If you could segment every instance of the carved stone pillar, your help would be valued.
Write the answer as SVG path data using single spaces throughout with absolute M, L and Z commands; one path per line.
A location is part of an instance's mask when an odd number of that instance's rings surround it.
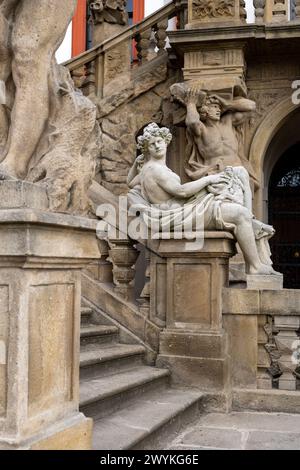
M 98 94 L 102 97 L 110 96 L 117 90 L 124 87 L 130 80 L 129 74 L 131 62 L 131 54 L 130 41 L 126 40 L 115 47 L 105 52 L 97 58 L 95 65 L 95 81 Z M 115 0 L 89 0 L 89 5 L 91 13 L 90 21 L 93 29 L 92 38 L 93 47 L 100 44 L 106 40 L 123 32 L 128 26 L 128 16 L 126 8 L 127 1 L 119 2 Z
M 1 183 L 0 214 L 0 348 L 2 352 L 0 359 L 0 449 L 15 450 L 19 449 L 44 450 L 82 450 L 91 448 L 92 422 L 79 412 L 79 372 L 81 293 L 81 269 L 99 256 L 94 221 L 72 216 L 47 212 L 48 202 L 46 191 L 42 187 L 20 182 L 9 181 Z
M 128 15 L 126 9 L 127 1 L 119 2 L 112 0 L 89 0 L 89 6 L 91 14 L 90 22 L 92 23 L 93 29 L 93 46 L 100 44 L 107 39 L 118 34 L 128 27 Z
M 222 288 L 228 285 L 229 275 L 229 260 L 235 253 L 235 245 L 232 235 L 221 232 L 206 232 L 204 244 L 201 249 L 196 243 L 189 243 L 185 240 L 171 240 L 160 241 L 156 250 L 159 255 L 166 260 L 166 329 L 161 333 L 159 362 L 159 366 L 166 366 L 172 370 L 172 377 L 175 383 L 198 387 L 204 390 L 222 394 L 226 391 L 229 379 L 228 370 L 227 339 L 223 329 L 222 308 Z M 156 295 L 161 295 L 162 291 L 158 290 Z M 156 305 L 162 302 L 157 299 Z M 156 281 L 151 279 L 152 284 Z
M 265 12 L 265 22 L 270 23 L 278 23 L 288 21 L 289 17 L 289 0 L 268 0 L 270 1 L 266 1 Z

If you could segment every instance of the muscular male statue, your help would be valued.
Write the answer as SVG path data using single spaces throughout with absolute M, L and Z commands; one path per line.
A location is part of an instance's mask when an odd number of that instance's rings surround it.
M 15 89 L 15 93 L 11 111 L 9 131 L 5 148 L 1 157 L 0 172 L 0 179 L 18 178 L 22 179 L 26 176 L 28 165 L 45 127 L 49 113 L 50 100 L 49 79 L 49 71 L 56 51 L 63 40 L 67 29 L 75 10 L 77 0 L 0 0 L 0 74 L 1 88 L 4 95 L 8 80 L 11 73 Z M 8 97 L 2 96 L 1 121 L 4 121 L 3 110 L 3 105 L 8 106 Z
M 188 93 L 186 105 L 187 109 L 186 123 L 188 130 L 193 138 L 200 156 L 202 162 L 190 159 L 189 164 L 196 169 L 202 164 L 211 168 L 211 171 L 222 170 L 227 166 L 237 166 L 241 165 L 241 159 L 239 155 L 239 143 L 237 138 L 236 127 L 240 125 L 249 117 L 249 113 L 256 110 L 256 105 L 253 101 L 243 98 L 239 98 L 232 100 L 226 100 L 217 95 L 207 96 L 203 93 L 203 103 L 199 113 L 196 105 L 199 95 L 198 89 L 192 88 Z

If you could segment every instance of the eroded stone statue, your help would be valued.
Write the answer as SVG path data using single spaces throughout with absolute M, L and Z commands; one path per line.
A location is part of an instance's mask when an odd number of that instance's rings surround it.
M 278 274 L 273 270 L 268 240 L 274 233 L 274 229 L 256 220 L 248 206 L 247 197 L 243 183 L 233 167 L 228 167 L 218 174 L 212 174 L 199 178 L 192 182 L 182 184 L 179 176 L 166 166 L 167 148 L 173 138 L 168 128 L 160 128 L 157 124 L 153 123 L 145 127 L 143 135 L 138 138 L 138 147 L 143 152 L 136 160 L 128 176 L 128 184 L 131 189 L 129 196 L 130 204 L 137 206 L 148 228 L 153 221 L 153 225 L 159 221 L 161 231 L 164 231 L 164 224 L 170 226 L 172 231 L 176 232 L 178 220 L 182 225 L 182 217 L 194 217 L 193 224 L 196 225 L 196 217 L 204 217 L 204 230 L 223 230 L 233 232 L 245 257 L 247 272 L 251 274 Z
M 1 154 L 0 179 L 22 179 L 47 185 L 51 210 L 85 213 L 90 205 L 86 194 L 94 174 L 97 155 L 97 141 L 98 131 L 95 106 L 79 92 L 75 90 L 69 73 L 55 62 L 55 53 L 63 40 L 67 29 L 75 10 L 77 0 L 0 0 L 0 148 Z

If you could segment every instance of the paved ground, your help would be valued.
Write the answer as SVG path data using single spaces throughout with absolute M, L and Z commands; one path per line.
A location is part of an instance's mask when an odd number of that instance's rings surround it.
M 252 413 L 232 413 L 228 415 L 224 414 L 214 413 L 205 415 L 195 424 L 187 429 L 174 440 L 169 449 L 175 450 L 203 450 L 208 449 L 229 450 L 300 450 L 300 415 L 282 414 Z

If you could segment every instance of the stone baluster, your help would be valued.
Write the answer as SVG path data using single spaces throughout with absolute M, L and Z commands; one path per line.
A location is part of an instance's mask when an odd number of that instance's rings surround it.
M 81 88 L 83 84 L 86 79 L 86 70 L 85 66 L 82 66 L 76 69 L 71 72 L 71 76 L 73 80 L 75 87 L 81 89 Z
M 280 355 L 278 363 L 282 374 L 279 380 L 279 389 L 284 390 L 295 391 L 297 386 L 297 382 L 295 374 L 296 369 L 299 367 L 299 358 L 296 357 L 300 342 L 297 333 L 300 327 L 300 316 L 275 316 L 275 327 L 279 332 L 275 339 Z
M 82 86 L 83 91 L 86 96 L 96 96 L 96 75 L 95 62 L 93 61 L 86 65 L 86 77 L 84 82 Z
M 133 283 L 135 276 L 135 264 L 139 254 L 134 245 L 133 242 L 127 239 L 109 239 L 109 259 L 113 265 L 113 281 L 115 285 L 115 292 L 127 300 L 133 300 Z
M 257 381 L 257 385 L 258 389 L 272 389 L 272 377 L 268 371 L 271 366 L 271 359 L 269 354 L 266 348 L 266 346 L 269 341 L 269 337 L 267 333 L 268 317 L 264 316 L 258 316 L 258 360 Z
M 150 251 L 146 249 L 145 252 L 146 265 L 145 278 L 145 284 L 143 289 L 138 300 L 138 302 L 140 306 L 140 311 L 148 318 L 150 314 L 150 279 L 151 281 L 150 274 L 151 270 L 150 267 L 151 257 L 151 253 Z
M 155 35 L 156 35 L 157 44 L 158 50 L 158 54 L 164 53 L 165 51 L 166 43 L 168 35 L 167 33 L 168 23 L 168 18 L 165 19 L 157 23 L 157 27 Z
M 242 22 L 246 22 L 247 16 L 246 5 L 245 0 L 240 0 L 240 18 Z
M 152 30 L 152 28 L 141 33 L 139 33 L 135 36 L 137 53 L 138 59 L 141 63 L 144 63 L 148 61 L 148 57 L 150 46 Z
M 265 12 L 266 0 L 254 0 L 255 13 L 256 21 L 257 24 L 262 24 L 264 21 Z
M 149 50 L 147 60 L 150 61 L 155 58 L 157 57 L 157 44 L 156 33 L 153 29 L 152 31 L 150 41 Z

